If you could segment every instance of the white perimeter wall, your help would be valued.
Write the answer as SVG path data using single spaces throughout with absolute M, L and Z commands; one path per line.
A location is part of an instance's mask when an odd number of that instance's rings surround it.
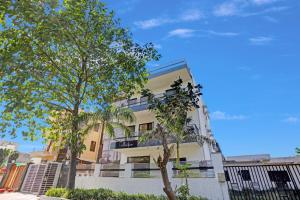
M 163 189 L 163 184 L 161 178 L 125 178 L 103 177 L 96 177 L 92 176 L 88 177 L 76 176 L 76 188 L 92 189 L 99 188 L 106 188 L 110 189 L 114 191 L 121 191 L 133 194 L 139 193 L 146 194 L 152 194 L 159 195 L 164 194 Z M 194 178 L 188 180 L 190 188 L 190 194 L 205 197 L 211 200 L 221 200 L 226 199 L 223 194 L 227 188 L 221 187 L 221 184 L 227 184 L 223 183 L 219 184 L 218 180 L 215 178 Z M 173 188 L 181 186 L 183 180 L 180 178 L 172 178 L 171 180 Z

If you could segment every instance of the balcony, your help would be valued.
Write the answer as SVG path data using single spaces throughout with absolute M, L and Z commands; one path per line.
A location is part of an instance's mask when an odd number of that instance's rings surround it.
M 155 139 L 151 139 L 145 142 L 140 142 L 139 139 L 141 136 L 137 133 L 135 133 L 134 136 L 128 137 L 121 137 L 113 139 L 115 140 L 115 141 L 111 143 L 111 149 L 117 149 L 132 148 L 143 147 L 154 146 L 158 146 L 162 145 L 160 140 Z M 187 135 L 182 142 L 183 143 L 187 143 L 198 142 L 200 137 L 198 128 L 194 123 L 193 125 L 189 125 L 188 127 L 191 131 L 190 130 L 190 134 Z M 168 138 L 168 143 L 176 143 L 176 139 L 175 137 L 172 137 Z
M 129 108 L 134 112 L 136 112 L 146 110 L 148 109 L 148 101 L 147 97 L 141 97 L 139 98 L 135 98 L 123 101 L 120 103 L 120 107 L 125 107 Z M 155 95 L 156 98 L 159 98 L 163 100 L 163 93 Z

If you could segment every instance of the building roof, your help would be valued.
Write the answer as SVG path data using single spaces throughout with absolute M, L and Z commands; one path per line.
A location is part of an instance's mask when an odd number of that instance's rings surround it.
M 300 163 L 300 156 L 279 157 L 271 157 L 270 154 L 257 154 L 255 155 L 248 155 L 230 156 L 225 158 L 224 165 L 239 164 L 237 165 L 246 164 L 285 164 L 290 163 L 288 164 L 296 163 Z
M 149 79 L 150 79 L 172 72 L 182 69 L 186 68 L 187 69 L 190 76 L 192 79 L 192 76 L 189 68 L 185 60 L 177 60 L 164 65 L 159 66 L 153 69 L 149 70 L 150 74 Z

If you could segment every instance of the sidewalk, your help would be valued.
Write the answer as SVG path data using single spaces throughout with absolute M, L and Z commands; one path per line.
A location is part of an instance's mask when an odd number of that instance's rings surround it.
M 12 192 L 10 193 L 0 193 L 0 200 L 38 200 L 39 198 L 35 195 L 29 194 L 25 194 L 16 192 Z

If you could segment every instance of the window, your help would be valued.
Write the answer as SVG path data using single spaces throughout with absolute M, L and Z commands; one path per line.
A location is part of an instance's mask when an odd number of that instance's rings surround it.
M 143 134 L 144 133 L 153 129 L 153 122 L 149 123 L 147 123 L 141 124 L 139 126 L 139 135 Z
M 238 171 L 238 173 L 242 178 L 244 181 L 251 181 L 251 178 L 249 170 L 242 170 Z
M 96 142 L 95 141 L 91 141 L 90 147 L 90 151 L 95 152 L 96 146 Z
M 166 91 L 166 96 L 170 96 L 175 95 L 176 91 L 175 89 L 169 89 L 167 90 Z
M 129 99 L 128 102 L 128 106 L 129 106 L 133 105 L 137 103 L 137 98 L 132 98 L 134 99 Z
M 134 132 L 135 134 L 135 125 L 131 125 L 133 126 L 128 126 L 128 129 L 131 131 L 129 132 L 133 134 Z
M 226 181 L 230 181 L 230 177 L 228 171 L 226 170 L 224 170 L 225 178 Z
M 150 156 L 138 156 L 136 157 L 127 157 L 127 163 L 150 163 Z
M 97 132 L 99 131 L 100 124 L 96 124 L 94 127 L 94 131 Z
M 283 183 L 290 182 L 290 178 L 287 172 L 287 171 L 282 170 L 280 171 L 268 171 L 268 173 L 269 177 L 272 182 L 281 183 Z

